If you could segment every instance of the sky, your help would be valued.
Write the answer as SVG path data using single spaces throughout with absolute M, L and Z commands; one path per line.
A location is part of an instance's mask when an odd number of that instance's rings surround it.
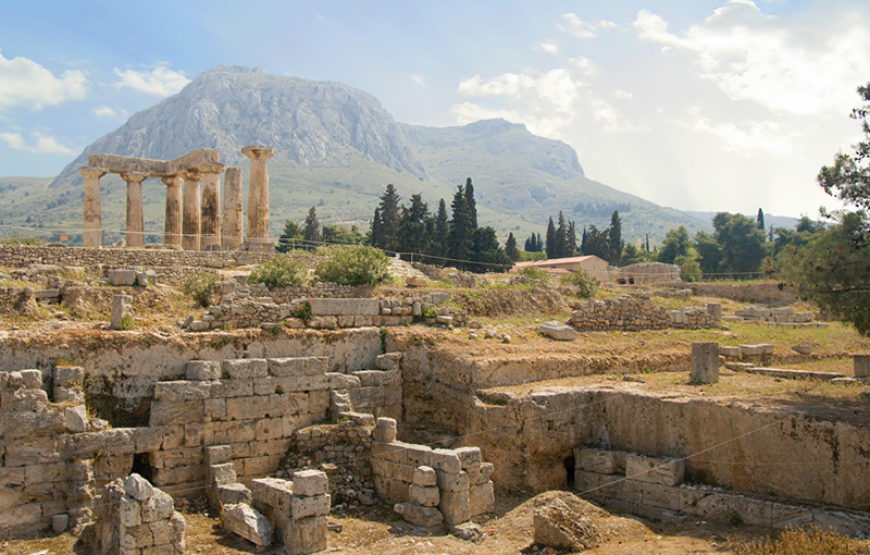
M 87 145 L 120 126 L 130 116 L 175 93 L 199 73 L 220 64 L 262 67 L 267 73 L 340 82 L 372 93 L 399 122 L 434 126 L 457 125 L 495 116 L 526 125 L 532 133 L 566 142 L 576 150 L 587 177 L 666 206 L 683 210 L 720 211 L 817 216 L 819 207 L 841 207 L 815 183 L 818 170 L 861 138 L 860 125 L 848 116 L 859 103 L 856 87 L 870 81 L 870 3 L 865 0 L 806 0 L 480 1 L 463 0 L 329 1 L 262 0 L 250 5 L 222 0 L 171 2 L 34 0 L 6 4 L 0 18 L 0 176 L 54 176 Z

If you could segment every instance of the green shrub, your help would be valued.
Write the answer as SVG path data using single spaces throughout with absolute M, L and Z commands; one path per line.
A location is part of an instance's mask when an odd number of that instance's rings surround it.
M 133 318 L 130 314 L 125 314 L 121 319 L 117 328 L 121 331 L 128 331 L 132 330 L 134 326 L 133 322 Z
M 681 279 L 686 282 L 695 282 L 700 280 L 702 276 L 701 268 L 697 260 L 688 256 L 677 256 L 673 262 L 681 268 Z
M 347 247 L 334 247 L 327 249 L 318 249 L 318 252 L 328 253 L 329 257 L 318 262 L 315 272 L 316 279 L 321 282 L 335 283 L 341 285 L 359 286 L 364 285 L 374 286 L 382 282 L 388 277 L 387 270 L 389 266 L 389 260 L 381 250 L 372 247 L 360 246 L 351 246 Z
M 583 270 L 577 270 L 560 277 L 560 284 L 565 285 L 575 286 L 579 288 L 578 295 L 584 298 L 591 298 L 597 293 L 599 286 L 597 279 L 587 272 Z
M 270 288 L 275 287 L 297 287 L 304 284 L 307 276 L 307 269 L 300 261 L 292 260 L 280 253 L 270 260 L 261 265 L 250 274 L 248 278 L 248 283 L 262 283 Z
M 191 296 L 200 306 L 205 307 L 210 306 L 214 294 L 215 284 L 218 278 L 215 275 L 206 273 L 198 273 L 200 274 L 189 276 L 182 285 L 182 292 L 186 295 Z
M 6 239 L 1 241 L 0 240 L 0 244 L 7 245 L 15 245 L 36 246 L 40 246 L 46 244 L 46 240 L 36 237 L 22 237 L 16 233 Z
M 518 274 L 530 279 L 539 280 L 549 280 L 549 274 L 545 271 L 533 266 L 528 266 L 519 271 Z

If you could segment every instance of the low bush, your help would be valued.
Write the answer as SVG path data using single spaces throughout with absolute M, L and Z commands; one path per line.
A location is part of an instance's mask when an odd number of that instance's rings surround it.
M 599 289 L 599 284 L 596 278 L 584 270 L 577 270 L 560 277 L 560 284 L 565 285 L 578 287 L 577 294 L 583 298 L 593 298 Z
M 218 278 L 214 274 L 200 273 L 198 274 L 189 276 L 182 285 L 182 291 L 184 294 L 192 297 L 196 303 L 202 307 L 206 308 L 210 305 L 214 295 L 215 284 Z
M 329 257 L 318 262 L 315 272 L 316 279 L 321 282 L 335 283 L 340 285 L 359 286 L 365 285 L 374 286 L 386 280 L 388 276 L 389 258 L 380 250 L 372 247 L 360 246 L 349 246 L 347 247 L 334 247 L 318 250 Z
M 533 266 L 528 266 L 519 271 L 518 274 L 530 279 L 539 280 L 549 280 L 549 274 L 545 271 Z
M 816 526 L 812 526 L 808 529 L 788 528 L 771 538 L 740 546 L 734 551 L 740 555 L 851 555 L 859 553 L 860 543 L 830 529 L 824 531 Z
M 305 283 L 307 276 L 307 269 L 301 262 L 289 259 L 286 255 L 279 254 L 258 267 L 248 276 L 248 283 L 262 283 L 270 288 L 277 287 L 298 287 Z

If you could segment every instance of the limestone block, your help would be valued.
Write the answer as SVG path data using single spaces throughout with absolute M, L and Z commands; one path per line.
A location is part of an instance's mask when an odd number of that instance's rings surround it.
M 65 463 L 52 463 L 48 464 L 41 464 L 31 465 L 24 467 L 25 477 L 26 483 L 30 486 L 37 484 L 43 484 L 59 482 L 66 480 L 66 472 L 67 468 Z
M 866 378 L 870 377 L 870 355 L 853 355 L 854 376 L 857 378 Z
M 195 381 L 185 381 L 158 382 L 154 384 L 154 399 L 170 401 L 178 401 L 204 399 L 211 396 L 211 382 Z
M 108 270 L 106 276 L 109 282 L 113 286 L 131 286 L 136 285 L 136 272 L 132 270 Z
M 401 352 L 392 352 L 376 356 L 376 368 L 380 370 L 391 370 L 398 369 L 403 355 Z
M 627 455 L 626 460 L 626 479 L 631 480 L 654 483 L 669 486 L 679 485 L 683 479 L 685 468 L 685 462 L 680 459 L 647 457 L 639 455 Z
M 756 345 L 741 345 L 740 347 L 742 356 L 757 356 L 762 354 L 762 350 L 760 346 Z
M 360 379 L 356 376 L 340 373 L 332 373 L 328 372 L 324 374 L 325 380 L 324 384 L 326 389 L 355 389 L 360 388 L 361 384 Z
M 174 532 L 172 522 L 169 518 L 165 520 L 155 521 L 150 523 L 149 526 L 155 546 L 161 546 L 173 543 Z
M 437 507 L 440 501 L 440 494 L 438 486 L 420 486 L 412 483 L 409 487 L 409 502 L 414 505 L 425 507 Z
M 251 480 L 251 490 L 254 506 L 267 505 L 281 511 L 289 511 L 291 507 L 291 501 L 293 494 L 294 483 L 290 481 L 273 478 L 263 478 Z
M 385 443 L 391 443 L 396 440 L 397 430 L 397 425 L 396 420 L 389 418 L 378 418 L 373 434 L 373 440 Z
M 144 501 L 150 498 L 155 492 L 153 487 L 150 482 L 136 473 L 133 473 L 128 476 L 124 483 L 124 490 L 127 495 L 139 501 Z
M 482 459 L 480 449 L 479 447 L 461 447 L 454 450 L 460 460 L 463 470 L 467 470 L 471 468 L 478 468 L 482 463 Z
M 251 491 L 243 484 L 237 482 L 218 485 L 216 489 L 216 496 L 222 506 L 226 505 L 242 503 L 251 504 L 253 499 Z
M 60 366 L 54 368 L 53 385 L 55 387 L 64 387 L 81 386 L 84 379 L 84 370 L 80 367 L 66 367 Z
M 240 379 L 246 379 L 263 378 L 268 376 L 268 364 L 266 359 L 232 359 L 222 361 L 222 372 L 226 375 L 235 380 Z
M 215 446 L 208 446 L 203 449 L 205 464 L 209 466 L 217 465 L 230 462 L 232 458 L 232 450 L 230 446 L 226 445 L 217 445 Z
M 213 398 L 227 398 L 249 396 L 253 394 L 252 385 L 252 380 L 221 380 L 216 382 L 211 382 L 211 394 Z
M 237 476 L 234 463 L 231 462 L 214 465 L 209 465 L 207 473 L 208 483 L 221 485 L 233 483 L 237 481 Z
M 292 520 L 288 522 L 284 533 L 283 541 L 287 555 L 304 555 L 324 551 L 328 548 L 327 529 L 327 518 L 323 516 L 314 517 Z
M 718 383 L 719 379 L 719 366 L 718 343 L 712 342 L 692 342 L 691 365 L 691 382 L 697 384 Z
M 207 361 L 187 361 L 185 374 L 186 380 L 197 381 L 202 381 L 219 380 L 221 377 L 221 361 L 205 360 Z
M 117 330 L 120 328 L 121 322 L 124 317 L 133 315 L 133 297 L 129 295 L 114 295 L 113 298 L 110 325 L 110 329 Z
M 312 298 L 310 301 L 312 309 L 312 314 L 316 316 L 377 316 L 379 313 L 379 299 L 358 299 L 316 298 Z
M 435 470 L 427 466 L 420 466 L 415 469 L 413 475 L 413 484 L 423 487 L 431 487 L 437 485 L 437 478 Z
M 246 504 L 232 504 L 223 506 L 221 513 L 223 525 L 226 530 L 235 533 L 257 545 L 262 546 L 271 545 L 273 538 L 273 528 L 266 518 L 252 507 Z
M 577 333 L 573 328 L 558 321 L 553 320 L 541 324 L 538 331 L 543 335 L 559 341 L 572 341 L 576 339 Z
M 577 467 L 585 471 L 608 475 L 619 472 L 618 461 L 616 452 L 607 450 L 588 448 L 575 448 L 575 462 Z
M 439 470 L 436 469 L 437 485 L 442 491 L 457 492 L 467 492 L 470 488 L 470 481 L 467 473 L 463 472 L 455 473 L 450 473 Z
M 442 491 L 439 508 L 447 524 L 454 525 L 468 521 L 471 517 L 469 494 L 468 490 L 460 492 L 456 492 Z
M 393 511 L 402 516 L 409 523 L 432 530 L 442 527 L 445 518 L 439 510 L 431 507 L 420 506 L 410 503 L 396 503 Z
M 152 495 L 141 506 L 141 519 L 143 523 L 149 523 L 158 520 L 167 519 L 171 517 L 174 511 L 172 497 L 160 490 L 155 488 Z
M 184 535 L 186 531 L 186 522 L 182 514 L 178 512 L 174 512 L 170 520 L 172 528 L 172 543 L 177 544 L 184 541 Z
M 324 494 L 328 491 L 328 478 L 324 472 L 315 470 L 304 470 L 293 473 L 292 487 L 293 495 L 298 496 L 316 496 Z
M 69 514 L 64 513 L 53 515 L 51 520 L 53 533 L 60 534 L 67 530 L 70 520 Z
M 576 552 L 597 547 L 601 539 L 600 533 L 593 521 L 560 499 L 556 499 L 546 505 L 534 508 L 533 525 L 534 542 L 543 545 L 560 550 Z
M 377 496 L 389 504 L 393 504 L 408 501 L 410 484 L 404 481 L 396 480 L 381 476 L 375 475 L 373 479 Z
M 291 513 L 293 519 L 298 519 L 315 516 L 324 516 L 328 514 L 331 504 L 331 495 L 326 494 L 312 496 L 302 497 L 294 495 L 291 501 Z M 294 489 L 297 484 L 294 480 Z
M 494 483 L 491 480 L 483 484 L 472 485 L 469 491 L 469 500 L 471 515 L 472 517 L 482 514 L 493 512 L 495 507 Z
M 88 420 L 86 408 L 84 405 L 78 405 L 76 406 L 64 408 L 63 412 L 64 416 L 64 425 L 69 432 L 76 433 L 86 432 L 88 428 Z
M 438 471 L 450 473 L 460 473 L 462 470 L 462 464 L 455 450 L 443 449 L 435 449 L 423 454 L 425 460 L 414 465 L 419 466 L 425 464 L 434 468 Z
M 376 476 L 380 476 L 408 483 L 412 483 L 414 478 L 415 469 L 410 466 L 387 460 L 376 458 L 372 458 L 372 470 Z
M 742 351 L 740 347 L 728 346 L 719 346 L 719 354 L 728 358 L 739 357 L 742 355 Z
M 204 404 L 202 399 L 182 401 L 172 401 L 156 399 L 151 403 L 150 425 L 155 426 L 179 424 L 187 422 L 195 422 L 202 421 L 204 417 Z
M 135 498 L 125 494 L 121 499 L 119 506 L 119 519 L 122 526 L 128 527 L 139 526 L 141 523 L 140 510 L 140 504 Z
M 352 404 L 356 409 L 377 407 L 384 405 L 385 396 L 384 387 L 379 384 L 374 386 L 358 387 L 349 390 Z
M 328 357 L 295 357 L 291 358 L 272 358 L 267 360 L 268 364 L 268 369 L 271 375 L 278 377 L 293 377 L 301 375 L 319 375 L 323 374 L 328 370 L 329 362 Z
M 120 547 L 123 549 L 144 549 L 153 545 L 153 537 L 150 528 L 148 524 L 143 524 L 138 526 L 123 528 L 119 530 Z
M 399 373 L 398 369 L 394 370 L 364 370 L 351 372 L 351 375 L 358 378 L 361 386 L 382 386 L 386 384 L 390 384 L 401 380 L 401 376 Z

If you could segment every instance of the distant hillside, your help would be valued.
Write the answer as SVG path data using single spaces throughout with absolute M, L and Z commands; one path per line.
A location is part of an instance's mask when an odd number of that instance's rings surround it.
M 481 224 L 494 226 L 503 239 L 512 231 L 521 243 L 532 232 L 544 232 L 548 216 L 557 217 L 559 210 L 581 230 L 591 225 L 606 228 L 615 209 L 622 217 L 624 238 L 630 242 L 649 234 L 651 243 L 659 243 L 668 230 L 684 224 L 692 231 L 711 228 L 708 223 L 587 179 L 574 151 L 568 144 L 532 135 L 524 126 L 501 120 L 486 120 L 459 127 L 434 128 L 396 123 L 371 95 L 345 85 L 265 74 L 262 70 L 219 66 L 198 76 L 179 93 L 131 117 L 124 125 L 90 145 L 46 187 L 44 180 L 18 181 L 9 203 L 0 204 L 0 223 L 27 224 L 72 234 L 80 233 L 82 222 L 82 179 L 77 172 L 91 153 L 100 152 L 166 160 L 198 148 L 220 148 L 224 163 L 241 166 L 247 182 L 248 161 L 239 150 L 250 143 L 274 146 L 277 155 L 269 161 L 272 235 L 280 235 L 285 219 L 302 220 L 312 205 L 323 223 L 357 223 L 364 230 L 387 183 L 393 183 L 404 200 L 419 192 L 434 212 L 441 197 L 449 204 L 457 184 L 473 179 Z M 125 186 L 118 176 L 109 175 L 102 179 L 103 227 L 117 232 L 124 227 Z M 165 187 L 158 179 L 148 179 L 143 186 L 146 231 L 153 233 L 155 241 L 162 234 Z
M 771 215 L 765 213 L 764 217 L 765 221 L 765 225 L 768 230 L 771 226 L 790 229 L 795 229 L 799 220 L 798 218 L 783 216 Z M 684 213 L 706 223 L 712 227 L 712 220 L 716 212 L 684 211 Z M 758 213 L 754 214 L 746 214 L 746 216 L 755 219 Z M 811 218 L 815 219 L 812 215 Z

